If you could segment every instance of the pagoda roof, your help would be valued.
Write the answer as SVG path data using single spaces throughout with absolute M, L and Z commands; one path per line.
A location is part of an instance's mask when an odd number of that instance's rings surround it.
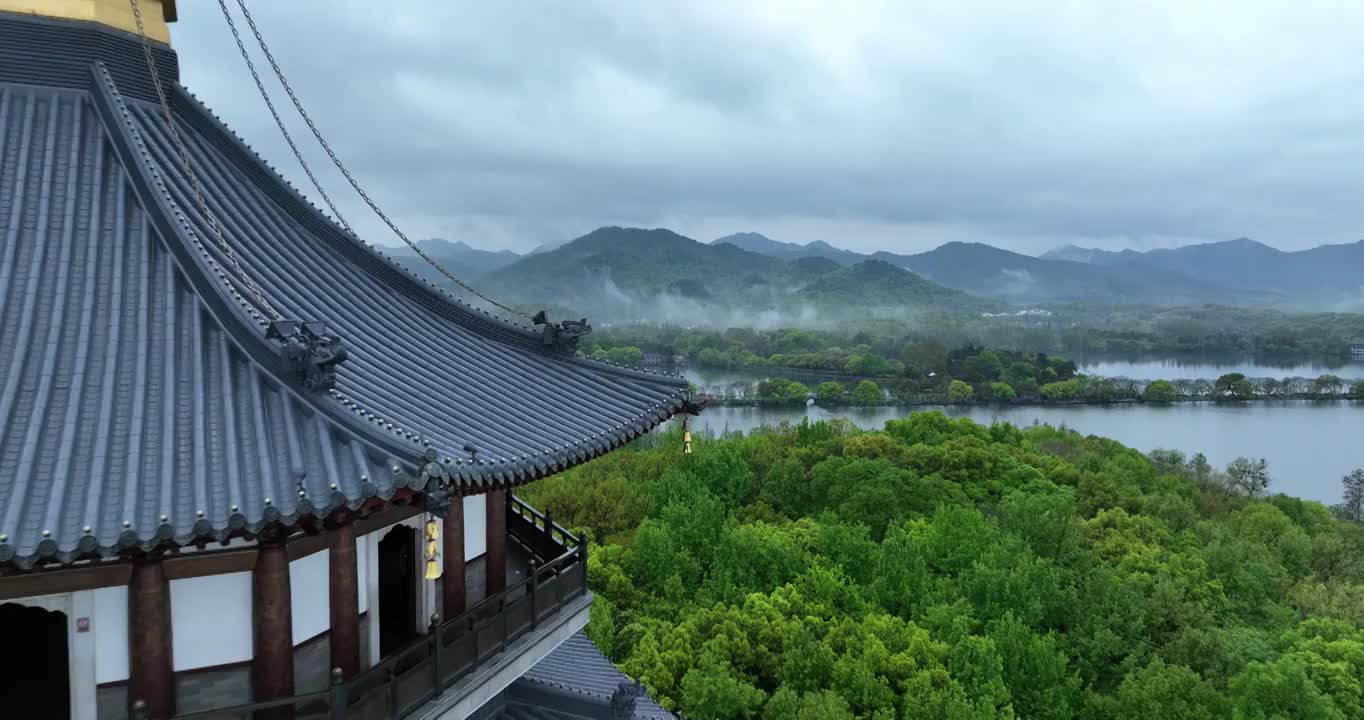
M 0 12 L 0 383 L 0 563 L 65 562 L 165 544 L 195 544 L 332 512 L 442 480 L 466 495 L 528 482 L 620 446 L 688 406 L 686 381 L 577 357 L 569 345 L 545 342 L 540 329 L 488 315 L 447 295 L 341 229 L 308 202 L 178 84 L 174 52 L 157 43 L 154 53 L 197 179 L 240 267 L 284 318 L 321 322 L 347 349 L 331 388 L 310 390 L 296 362 L 276 338 L 199 209 L 152 90 L 137 37 L 89 23 L 47 20 Z

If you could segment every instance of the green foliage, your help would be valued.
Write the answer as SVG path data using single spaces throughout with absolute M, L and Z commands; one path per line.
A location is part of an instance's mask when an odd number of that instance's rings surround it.
M 1343 720 L 1347 717 L 1327 693 L 1312 680 L 1302 658 L 1283 656 L 1270 663 L 1253 663 L 1229 682 L 1234 717 L 1238 720 L 1274 720 L 1280 718 L 1311 718 L 1323 720 Z
M 989 385 L 990 392 L 990 396 L 995 399 L 1012 399 L 1017 397 L 1017 393 L 1013 387 L 1009 384 L 1004 382 L 994 382 Z
M 900 357 L 905 366 L 925 375 L 929 373 L 942 373 L 947 368 L 948 356 L 947 351 L 942 342 L 935 339 L 930 339 L 923 341 L 908 343 L 902 349 Z
M 634 367 L 640 366 L 643 362 L 643 353 L 638 347 L 630 346 L 624 347 L 616 347 L 610 348 L 607 352 L 607 359 L 611 362 L 623 365 Z
M 1218 720 L 1227 716 L 1226 701 L 1213 686 L 1189 668 L 1164 664 L 1162 660 L 1156 659 L 1147 666 L 1128 675 L 1123 681 L 1118 691 L 1118 705 L 1115 717 L 1119 720 Z
M 757 395 L 759 403 L 769 405 L 781 405 L 804 404 L 808 398 L 809 392 L 808 387 L 801 383 L 792 381 L 782 378 L 771 378 L 758 383 Z
M 948 401 L 956 403 L 968 402 L 974 399 L 974 390 L 971 385 L 961 380 L 954 379 L 949 384 L 947 390 Z
M 1147 385 L 1143 394 L 1143 399 L 1148 402 L 1168 403 L 1178 399 L 1178 393 L 1173 384 L 1167 380 L 1155 380 Z
M 1311 388 L 1312 393 L 1319 396 L 1333 396 L 1339 393 L 1344 385 L 1342 379 L 1337 376 L 1330 374 L 1323 374 L 1312 381 Z
M 1080 379 L 1070 379 L 1070 380 L 1054 382 L 1042 385 L 1039 389 L 1040 396 L 1049 400 L 1075 400 L 1081 397 L 1084 385 Z
M 879 404 L 883 400 L 883 395 L 880 387 L 874 382 L 870 380 L 862 380 L 856 386 L 851 394 L 854 405 L 866 406 Z
M 1045 427 L 984 426 L 931 411 L 894 420 L 878 433 L 822 422 L 697 443 L 694 454 L 682 455 L 674 443 L 624 449 L 520 491 L 563 523 L 602 538 L 592 548 L 587 576 L 597 598 L 587 633 L 626 673 L 643 681 L 661 704 L 696 718 L 1119 718 L 1364 718 L 1364 529 L 1319 504 L 1247 490 L 1199 457 L 1161 450 L 1149 458 L 1108 440 Z
M 1238 399 L 1246 399 L 1254 396 L 1254 389 L 1243 373 L 1229 373 L 1221 376 L 1214 382 L 1214 390 L 1217 396 Z
M 830 381 L 819 384 L 815 390 L 816 399 L 819 404 L 826 407 L 834 406 L 842 403 L 846 391 L 842 383 Z
M 688 715 L 710 718 L 726 718 L 745 717 L 763 705 L 765 695 L 762 691 L 735 677 L 726 668 L 691 669 L 682 679 L 682 702 L 689 710 Z

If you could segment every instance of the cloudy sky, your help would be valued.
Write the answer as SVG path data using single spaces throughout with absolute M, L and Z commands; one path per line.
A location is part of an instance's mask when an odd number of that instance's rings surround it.
M 606 224 L 664 226 L 703 240 L 742 230 L 800 243 L 820 239 L 857 250 L 919 251 L 952 240 L 982 241 L 1028 253 L 1064 244 L 1141 248 L 1247 236 L 1287 249 L 1364 238 L 1364 8 L 1355 2 L 1040 2 L 728 0 L 491 3 L 460 0 L 249 0 L 262 31 L 318 125 L 369 191 L 409 234 L 519 250 L 564 240 Z M 300 187 L 306 183 L 257 94 L 214 2 L 183 3 L 173 33 L 186 84 Z M 363 235 L 394 244 L 310 142 L 305 151 L 330 192 Z M 308 136 L 301 122 L 290 124 L 301 140 Z

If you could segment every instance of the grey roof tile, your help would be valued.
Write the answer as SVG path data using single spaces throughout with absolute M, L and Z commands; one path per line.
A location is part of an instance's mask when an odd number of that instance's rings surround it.
M 524 674 L 517 682 L 536 684 L 594 698 L 607 703 L 621 684 L 632 682 L 591 641 L 584 632 L 578 631 Z M 646 695 L 637 699 L 634 717 L 638 720 L 671 720 L 675 717 Z
M 422 485 L 431 458 L 470 493 L 534 480 L 621 445 L 672 415 L 687 400 L 684 380 L 595 363 L 542 344 L 537 333 L 452 300 L 341 230 L 305 201 L 177 84 L 172 88 L 177 120 L 209 204 L 246 271 L 285 317 L 325 321 L 350 351 L 332 392 L 306 391 L 266 335 L 262 317 L 245 301 L 197 204 L 161 117 L 137 71 L 141 48 L 127 36 L 0 13 L 0 361 L 0 564 L 69 560 L 164 542 L 189 543 L 333 510 Z M 158 49 L 158 60 L 174 80 L 174 54 Z M 47 54 L 52 63 L 5 62 Z

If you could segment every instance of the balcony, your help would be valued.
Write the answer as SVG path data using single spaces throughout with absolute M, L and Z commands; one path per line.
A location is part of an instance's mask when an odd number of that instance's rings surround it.
M 525 555 L 527 565 L 524 578 L 508 586 L 503 592 L 487 596 L 462 615 L 429 626 L 424 635 L 348 681 L 341 680 L 339 671 L 334 671 L 330 689 L 275 700 L 178 714 L 172 720 L 375 720 L 461 718 L 494 695 L 583 625 L 591 598 L 587 588 L 588 543 L 559 526 L 541 512 L 509 494 L 506 533 L 514 555 Z M 145 713 L 134 707 L 133 720 L 145 720 Z

